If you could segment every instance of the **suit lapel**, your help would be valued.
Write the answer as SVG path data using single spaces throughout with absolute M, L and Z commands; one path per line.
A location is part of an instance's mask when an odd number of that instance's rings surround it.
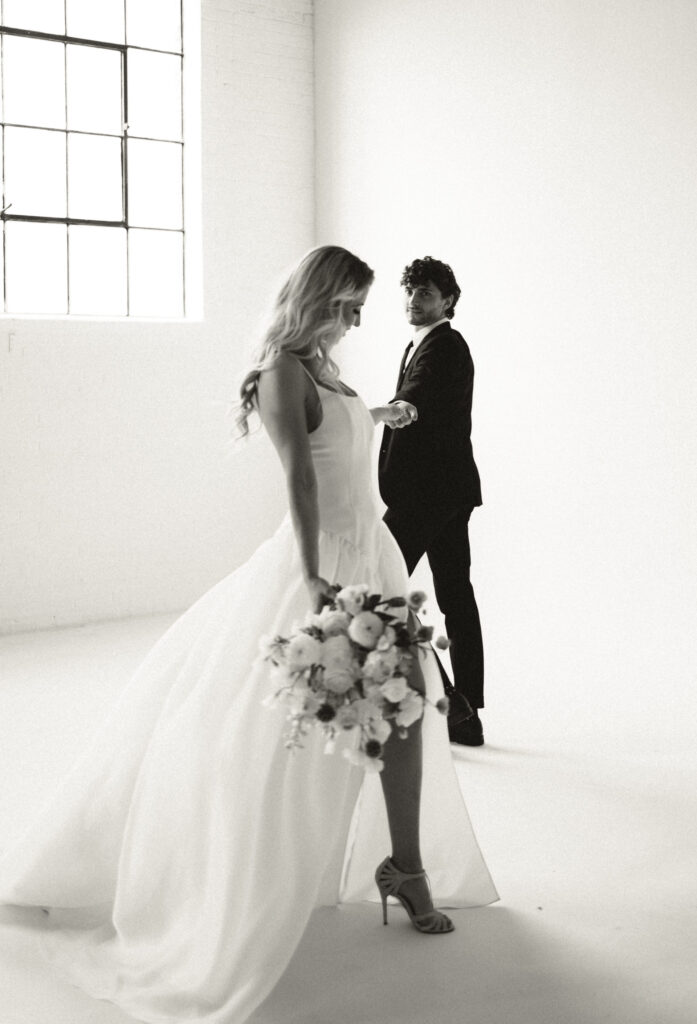
M 450 321 L 439 325 L 425 335 L 418 344 L 408 364 L 401 369 L 399 387 L 408 379 L 413 368 L 426 341 L 443 332 L 451 330 Z M 406 363 L 407 352 L 406 351 L 402 364 Z

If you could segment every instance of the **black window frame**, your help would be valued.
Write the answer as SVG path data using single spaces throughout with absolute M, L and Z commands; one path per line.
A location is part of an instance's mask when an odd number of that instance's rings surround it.
M 18 317 L 37 315 L 30 310 L 19 312 L 7 312 L 6 279 L 7 269 L 5 223 L 12 222 L 60 224 L 66 226 L 67 266 L 66 299 L 68 311 L 54 315 L 84 319 L 93 316 L 115 316 L 120 319 L 140 317 L 130 312 L 130 253 L 129 234 L 130 230 L 166 232 L 180 235 L 182 246 L 182 268 L 181 291 L 182 319 L 187 317 L 187 300 L 186 287 L 187 269 L 185 204 L 186 200 L 184 112 L 184 84 L 185 66 L 184 43 L 184 1 L 180 0 L 180 49 L 174 50 L 133 44 L 126 41 L 116 42 L 23 28 L 0 24 L 0 47 L 4 47 L 4 40 L 6 36 L 53 42 L 63 45 L 66 64 L 68 45 L 85 46 L 119 53 L 121 57 L 121 81 L 122 129 L 120 134 L 68 128 L 68 101 L 66 76 L 65 107 L 65 127 L 58 128 L 9 122 L 4 119 L 4 102 L 1 109 L 0 127 L 3 137 L 1 175 L 2 199 L 0 203 L 0 220 L 2 224 L 3 268 L 3 316 Z M 122 216 L 120 220 L 68 217 L 61 217 L 13 213 L 5 195 L 5 156 L 4 135 L 5 127 L 57 132 L 67 138 L 72 135 L 95 136 L 121 139 Z M 70 311 L 70 271 L 69 254 L 71 226 L 119 228 L 126 230 L 126 314 L 95 313 L 91 314 L 74 313 Z M 181 178 L 181 228 L 175 228 L 129 223 L 128 150 L 129 139 L 175 144 L 180 146 Z M 128 51 L 148 52 L 178 57 L 180 61 L 180 96 L 181 124 L 179 138 L 136 134 L 129 131 L 128 108 Z M 66 164 L 66 198 L 69 186 L 69 170 Z M 0 88 L 4 100 L 4 73 L 0 78 Z M 151 318 L 157 319 L 158 314 L 152 314 Z

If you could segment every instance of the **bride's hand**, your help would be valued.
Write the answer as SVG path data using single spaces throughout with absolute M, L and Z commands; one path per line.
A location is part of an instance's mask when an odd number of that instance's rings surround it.
M 319 613 L 324 605 L 332 603 L 335 599 L 336 591 L 328 581 L 321 577 L 317 576 L 307 577 L 305 582 L 309 592 L 312 610 L 315 614 Z
M 385 409 L 384 421 L 386 425 L 393 429 L 397 429 L 402 428 L 412 423 L 418 419 L 418 412 L 415 406 L 408 402 L 402 400 L 398 400 L 389 404 Z

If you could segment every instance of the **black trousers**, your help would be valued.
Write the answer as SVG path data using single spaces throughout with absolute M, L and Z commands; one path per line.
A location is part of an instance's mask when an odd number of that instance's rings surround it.
M 387 510 L 384 520 L 397 541 L 411 575 L 423 555 L 427 555 L 433 577 L 436 600 L 445 620 L 446 631 L 451 644 L 450 651 L 454 688 L 465 696 L 473 708 L 483 708 L 484 662 L 480 618 L 470 578 L 471 561 L 468 528 L 472 507 L 466 507 L 445 518 L 430 513 L 428 516 L 406 511 Z

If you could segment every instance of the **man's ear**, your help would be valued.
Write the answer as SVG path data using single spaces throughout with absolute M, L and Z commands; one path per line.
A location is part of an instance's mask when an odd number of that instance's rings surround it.
M 453 304 L 454 296 L 455 295 L 451 294 L 443 297 L 446 304 L 443 311 L 444 315 L 448 310 L 450 310 Z

